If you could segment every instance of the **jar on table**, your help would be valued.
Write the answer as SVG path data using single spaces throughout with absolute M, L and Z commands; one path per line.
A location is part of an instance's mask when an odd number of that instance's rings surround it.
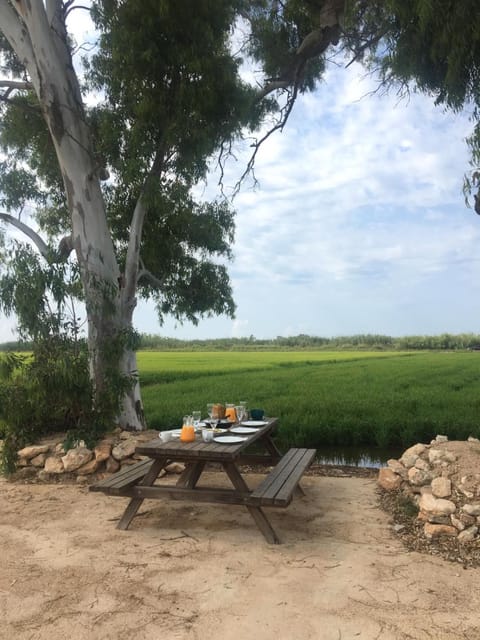
M 195 440 L 195 429 L 193 423 L 193 416 L 185 416 L 183 420 L 183 424 L 180 435 L 180 440 L 183 442 L 191 442 Z
M 231 404 L 227 403 L 226 405 L 225 414 L 225 418 L 229 420 L 231 422 L 236 422 L 237 418 L 235 409 L 235 405 L 230 403 Z

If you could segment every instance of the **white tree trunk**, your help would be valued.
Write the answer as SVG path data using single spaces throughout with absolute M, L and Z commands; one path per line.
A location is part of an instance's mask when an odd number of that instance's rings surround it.
M 72 227 L 72 240 L 80 268 L 86 302 L 91 375 L 97 393 L 102 393 L 106 383 L 107 355 L 109 342 L 116 339 L 126 327 L 131 328 L 133 310 L 136 304 L 134 294 L 138 261 L 133 260 L 128 279 L 130 285 L 128 293 L 124 290 L 112 239 L 107 223 L 105 207 L 98 174 L 99 169 L 94 156 L 89 128 L 86 122 L 78 80 L 75 74 L 67 42 L 63 13 L 63 3 L 59 0 L 48 0 L 46 6 L 42 0 L 15 0 L 14 4 L 6 0 L 0 0 L 0 28 L 27 70 L 51 134 L 63 178 Z M 126 426 L 140 429 L 144 427 L 143 410 L 138 383 L 125 400 L 122 415 L 127 421 Z M 130 353 L 124 353 L 116 364 L 123 373 L 136 368 L 135 357 Z M 135 240 L 141 231 L 142 219 L 136 227 Z
M 119 417 L 119 423 L 123 428 L 140 430 L 146 426 L 138 375 L 136 351 L 125 349 L 121 361 L 121 370 L 122 374 L 132 378 L 133 384 L 130 390 L 123 396 L 121 413 Z

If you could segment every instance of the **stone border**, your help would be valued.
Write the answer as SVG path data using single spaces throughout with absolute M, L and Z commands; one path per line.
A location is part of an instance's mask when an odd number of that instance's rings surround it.
M 73 481 L 82 484 L 87 484 L 109 476 L 126 466 L 131 465 L 147 457 L 135 454 L 135 449 L 138 443 L 144 442 L 157 438 L 159 432 L 153 430 L 138 432 L 124 431 L 118 429 L 103 438 L 93 450 L 86 447 L 84 442 L 79 442 L 76 447 L 65 451 L 64 446 L 65 434 L 57 434 L 41 439 L 37 444 L 28 446 L 18 451 L 17 470 L 12 476 L 12 480 L 25 480 L 47 482 Z M 181 473 L 185 465 L 178 463 L 170 463 L 160 476 L 170 473 Z
M 439 435 L 428 445 L 418 443 L 407 449 L 398 460 L 392 459 L 387 462 L 387 467 L 380 469 L 378 476 L 378 483 L 385 491 L 400 491 L 411 499 L 418 507 L 418 520 L 423 523 L 423 534 L 428 541 L 441 536 L 450 536 L 462 544 L 480 540 L 480 473 L 462 474 L 461 454 L 453 452 L 461 448 L 469 454 L 478 455 L 480 460 L 480 439 L 470 437 L 466 442 L 454 441 L 449 442 L 447 437 Z

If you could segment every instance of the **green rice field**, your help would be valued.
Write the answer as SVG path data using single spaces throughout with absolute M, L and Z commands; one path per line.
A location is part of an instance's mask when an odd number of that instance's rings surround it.
M 282 446 L 305 445 L 316 447 L 333 446 L 405 447 L 417 441 L 427 442 L 437 434 L 446 434 L 452 439 L 464 439 L 471 435 L 480 437 L 480 353 L 470 352 L 327 352 L 323 351 L 279 352 L 165 352 L 144 351 L 137 354 L 147 421 L 150 428 L 160 429 L 180 424 L 183 415 L 199 408 L 205 415 L 207 402 L 236 403 L 240 400 L 247 400 L 249 408 L 264 408 L 267 415 L 280 417 L 279 441 Z

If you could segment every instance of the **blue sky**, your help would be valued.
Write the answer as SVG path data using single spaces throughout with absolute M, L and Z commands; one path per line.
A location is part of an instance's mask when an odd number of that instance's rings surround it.
M 201 321 L 198 327 L 168 321 L 160 328 L 152 304 L 139 303 L 133 322 L 139 331 L 187 339 L 254 335 L 258 338 L 304 334 L 327 336 L 373 333 L 394 335 L 480 332 L 480 218 L 465 206 L 462 191 L 463 174 L 469 169 L 465 139 L 471 129 L 467 113 L 454 115 L 434 106 L 432 98 L 414 94 L 402 101 L 395 95 L 369 95 L 377 85 L 357 64 L 345 69 L 332 65 L 315 93 L 300 97 L 283 133 L 274 134 L 258 152 L 256 164 L 257 188 L 248 180 L 234 202 L 237 224 L 234 259 L 229 267 L 237 308 L 236 319 L 216 318 Z M 238 160 L 228 165 L 226 183 L 233 185 L 245 168 L 249 148 L 238 149 Z M 10 340 L 13 322 L 0 316 L 0 340 Z M 219 192 L 213 174 L 207 186 L 198 192 L 210 197 Z
M 344 69 L 332 66 L 316 92 L 300 99 L 285 130 L 269 139 L 257 156 L 256 171 L 259 184 L 255 190 L 246 185 L 234 202 L 237 212 L 235 259 L 230 268 L 237 309 L 236 320 L 220 318 L 203 321 L 198 327 L 167 322 L 160 333 L 181 338 L 200 338 L 253 335 L 257 338 L 305 334 L 327 336 L 373 333 L 393 335 L 480 332 L 480 218 L 465 206 L 462 191 L 463 176 L 469 167 L 465 139 L 471 128 L 467 114 L 454 115 L 434 106 L 431 98 L 416 94 L 400 102 L 397 96 L 367 95 L 377 86 L 358 65 Z M 142 306 L 137 311 L 136 324 L 140 331 L 159 332 L 149 308 Z M 245 166 L 246 151 L 229 171 L 228 178 L 232 185 Z M 214 179 L 210 181 L 209 192 L 213 192 Z

